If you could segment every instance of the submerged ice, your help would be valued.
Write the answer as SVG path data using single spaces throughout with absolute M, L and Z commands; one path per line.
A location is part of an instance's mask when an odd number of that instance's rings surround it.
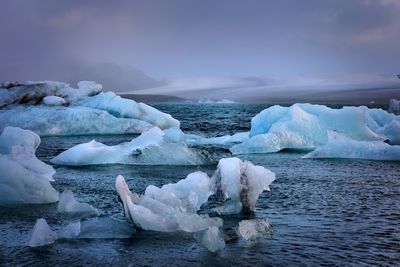
M 59 193 L 53 188 L 50 182 L 54 181 L 52 177 L 56 171 L 51 166 L 46 164 L 38 159 L 35 154 L 36 150 L 40 143 L 40 137 L 31 131 L 13 127 L 6 127 L 3 131 L 0 137 L 0 203 L 30 203 L 34 204 L 45 203 L 50 203 L 58 201 L 59 197 Z
M 38 219 L 35 225 L 28 245 L 31 247 L 38 247 L 52 244 L 58 240 L 73 239 L 118 239 L 129 238 L 136 232 L 128 223 L 119 221 L 106 217 L 100 217 L 98 218 L 93 218 L 81 221 L 74 221 L 63 227 L 59 227 L 59 229 L 55 231 L 51 229 L 46 220 L 43 218 Z
M 271 226 L 266 218 L 260 218 L 262 219 L 244 220 L 240 221 L 239 224 L 237 231 L 239 236 L 245 240 L 248 241 L 252 241 L 260 238 L 264 238 L 271 235 L 272 231 L 272 227 Z
M 72 88 L 67 84 L 59 82 L 51 82 L 28 83 L 11 88 L 0 88 L 0 130 L 6 126 L 15 126 L 35 131 L 38 135 L 71 135 L 94 134 L 111 134 L 140 133 L 155 126 L 162 129 L 173 128 L 179 128 L 179 122 L 167 114 L 145 104 L 122 98 L 112 92 L 102 92 L 102 86 L 94 82 L 83 81 L 78 83 L 78 89 Z
M 105 164 L 119 163 L 130 164 L 169 165 L 194 165 L 203 163 L 204 159 L 194 150 L 188 147 L 185 142 L 183 133 L 178 129 L 170 129 L 163 131 L 155 126 L 154 128 L 142 133 L 139 137 L 132 139 L 132 141 L 112 146 L 108 146 L 94 140 L 86 143 L 75 146 L 55 157 L 51 162 L 62 165 L 82 165 Z

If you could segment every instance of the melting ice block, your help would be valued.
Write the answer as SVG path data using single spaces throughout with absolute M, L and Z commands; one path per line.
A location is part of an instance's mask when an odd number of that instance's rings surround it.
M 196 233 L 194 234 L 194 238 L 201 244 L 206 247 L 209 251 L 214 252 L 221 250 L 226 247 L 225 246 L 225 242 L 222 236 L 218 227 L 212 226 L 207 229 Z
M 50 181 L 54 181 L 52 177 L 55 171 L 52 167 L 39 160 L 35 155 L 36 150 L 40 143 L 40 137 L 31 131 L 13 127 L 6 127 L 0 137 L 0 203 L 50 203 L 58 201 L 59 197 L 59 193 L 51 186 Z
M 57 211 L 74 217 L 84 217 L 88 216 L 97 215 L 99 214 L 98 210 L 86 203 L 81 203 L 77 201 L 74 197 L 73 192 L 70 190 L 66 190 L 61 194 L 60 199 L 58 205 Z
M 273 106 L 264 110 L 252 118 L 250 135 L 250 139 L 233 146 L 231 150 L 233 154 L 258 153 L 266 153 L 277 152 L 284 149 L 312 150 L 328 142 L 328 131 L 335 131 L 345 135 L 355 140 L 362 141 L 380 141 L 389 140 L 392 144 L 397 143 L 400 138 L 400 133 L 397 128 L 395 121 L 399 121 L 399 117 L 380 109 L 369 109 L 365 106 L 357 107 L 344 107 L 340 109 L 332 109 L 322 105 L 300 104 L 296 104 L 289 107 Z
M 217 212 L 225 214 L 228 213 L 237 213 L 241 211 L 247 212 L 254 210 L 256 202 L 260 194 L 265 190 L 270 191 L 269 185 L 275 180 L 275 174 L 269 170 L 261 166 L 256 166 L 248 161 L 242 161 L 237 158 L 226 158 L 219 161 L 218 167 L 212 178 L 216 193 L 227 200 L 221 207 L 217 208 Z
M 329 135 L 329 139 L 328 143 L 322 146 L 318 147 L 313 151 L 305 155 L 304 158 L 351 158 L 360 159 L 383 160 L 392 160 L 396 161 L 400 160 L 400 145 L 390 145 L 384 142 L 380 141 L 360 141 L 354 140 L 343 135 L 332 132 Z
M 244 220 L 243 220 L 239 222 L 239 226 L 237 230 L 238 235 L 242 238 L 247 241 L 255 240 L 255 239 L 267 237 L 271 235 L 272 230 L 271 226 L 267 220 L 267 219 L 263 218 L 262 219 Z
M 47 245 L 54 243 L 57 239 L 57 233 L 51 230 L 45 219 L 41 218 L 42 219 L 38 219 L 34 227 L 33 231 L 29 244 L 30 247 L 35 247 Z
M 180 123 L 169 115 L 145 104 L 122 98 L 111 92 L 102 93 L 102 86 L 94 82 L 84 81 L 78 83 L 78 90 L 64 83 L 45 81 L 46 82 L 27 83 L 11 88 L 0 88 L 0 131 L 6 126 L 15 126 L 35 131 L 38 135 L 71 135 L 94 134 L 113 134 L 140 133 L 155 126 L 162 128 L 179 128 Z M 67 102 L 69 106 L 60 106 Z
M 176 140 L 177 136 L 182 133 L 180 129 L 171 129 L 165 132 L 155 127 L 143 133 L 139 137 L 132 139 L 132 141 L 113 146 L 108 146 L 93 140 L 87 143 L 80 144 L 65 151 L 53 159 L 51 162 L 62 165 L 81 165 L 104 164 L 122 163 L 127 164 L 168 165 L 193 165 L 202 164 L 204 160 L 201 156 L 183 142 Z

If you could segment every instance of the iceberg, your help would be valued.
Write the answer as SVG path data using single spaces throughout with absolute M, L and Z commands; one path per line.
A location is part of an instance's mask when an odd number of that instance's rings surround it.
M 180 138 L 185 138 L 180 129 L 171 129 L 163 131 L 155 126 L 149 130 L 144 132 L 138 137 L 133 139 L 132 141 L 112 146 L 108 146 L 94 140 L 87 143 L 80 144 L 69 149 L 52 159 L 53 163 L 61 165 L 74 165 L 113 164 L 117 163 L 126 164 L 168 165 L 196 165 L 201 164 L 206 160 L 194 150 L 188 147 Z
M 0 88 L 0 131 L 6 126 L 20 127 L 34 131 L 41 136 L 62 135 L 111 134 L 140 133 L 156 126 L 162 129 L 173 128 L 179 128 L 180 123 L 169 115 L 145 104 L 122 98 L 112 92 L 102 92 L 102 86 L 94 82 L 84 81 L 78 83 L 78 90 L 64 83 L 46 81 L 33 83 L 19 84 L 11 88 Z
M 365 106 L 355 107 L 344 107 L 340 109 L 333 109 L 322 105 L 300 104 L 295 104 L 290 107 L 284 107 L 276 105 L 268 108 L 253 117 L 251 123 L 250 138 L 241 143 L 231 147 L 231 152 L 235 154 L 258 153 L 266 153 L 277 152 L 283 149 L 293 149 L 297 150 L 310 151 L 328 142 L 328 131 L 334 131 L 342 134 L 352 139 L 360 141 L 383 141 L 387 140 L 393 144 L 399 142 L 400 134 L 398 127 L 399 117 L 393 114 L 388 113 L 381 109 L 369 109 Z
M 58 212 L 61 213 L 74 217 L 84 217 L 96 215 L 100 215 L 97 209 L 86 203 L 81 203 L 76 200 L 72 191 L 70 190 L 65 190 L 61 195 L 59 201 L 57 209 Z
M 57 233 L 51 230 L 45 219 L 41 218 L 36 221 L 31 238 L 29 242 L 29 246 L 32 247 L 36 247 L 48 245 L 54 243 L 57 239 Z
M 237 231 L 238 236 L 242 238 L 247 241 L 252 241 L 260 238 L 264 238 L 270 236 L 272 232 L 272 228 L 267 219 L 263 218 L 262 219 L 244 220 L 240 221 L 239 224 Z
M 192 145 L 211 145 L 230 146 L 236 144 L 241 143 L 249 139 L 249 132 L 241 132 L 231 135 L 227 135 L 218 137 L 214 137 L 208 138 L 197 135 L 191 134 L 186 134 L 186 140 L 187 144 Z
M 381 160 L 400 161 L 400 145 L 390 145 L 384 142 L 380 141 L 362 141 L 354 140 L 338 133 L 330 132 L 329 135 L 329 139 L 328 143 L 317 148 L 311 152 L 302 157 L 307 158 L 347 158 L 360 159 Z
M 39 160 L 35 155 L 36 150 L 40 143 L 40 136 L 31 131 L 13 127 L 6 127 L 0 136 L 0 203 L 27 203 L 38 204 L 55 202 L 59 200 L 59 194 L 52 186 L 50 182 L 54 181 L 53 176 L 55 172 L 54 168 Z
M 222 236 L 218 227 L 212 226 L 205 230 L 198 232 L 194 234 L 194 238 L 201 244 L 206 247 L 209 251 L 214 252 L 221 250 L 225 248 L 225 242 Z

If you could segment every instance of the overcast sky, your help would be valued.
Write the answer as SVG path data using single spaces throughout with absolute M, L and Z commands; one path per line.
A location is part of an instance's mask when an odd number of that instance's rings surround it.
M 134 66 L 153 78 L 223 76 L 280 77 L 354 74 L 361 75 L 393 75 L 400 72 L 400 0 L 278 0 L 274 1 L 262 0 L 203 0 L 199 1 L 185 0 L 97 1 L 3 0 L 0 4 L 0 80 L 53 79 L 74 79 L 67 75 L 80 66 L 108 63 L 117 66 Z

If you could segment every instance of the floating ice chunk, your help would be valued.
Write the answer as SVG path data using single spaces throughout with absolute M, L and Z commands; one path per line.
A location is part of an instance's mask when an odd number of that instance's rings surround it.
M 171 138 L 170 135 L 166 140 L 164 132 L 158 128 L 155 127 L 143 133 L 138 137 L 129 142 L 113 146 L 108 146 L 93 140 L 87 143 L 77 145 L 65 151 L 53 159 L 51 162 L 62 165 L 81 165 L 104 164 L 120 163 L 129 164 L 167 165 L 195 165 L 203 163 L 203 157 L 188 147 L 184 143 L 170 142 Z
M 169 115 L 145 104 L 122 98 L 111 92 L 101 94 L 102 86 L 94 82 L 83 81 L 78 83 L 78 89 L 72 88 L 68 84 L 57 82 L 47 81 L 43 82 L 29 83 L 8 89 L 0 88 L 0 113 L 0 131 L 6 126 L 14 126 L 32 130 L 41 135 L 71 135 L 94 134 L 113 134 L 140 133 L 154 126 L 164 129 L 169 128 L 179 128 L 180 123 Z M 68 102 L 70 106 L 62 106 L 64 100 Z M 41 105 L 28 105 L 30 104 L 43 104 Z
M 66 102 L 64 98 L 56 96 L 47 96 L 42 99 L 44 100 L 42 100 L 45 105 L 54 106 L 58 106 L 66 104 Z
M 351 139 L 343 135 L 333 132 L 329 132 L 329 139 L 328 143 L 315 149 L 315 150 L 302 157 L 307 158 L 349 158 L 360 159 L 383 160 L 392 160 L 396 161 L 400 160 L 400 145 L 395 145 L 391 146 L 381 141 L 359 141 Z
M 47 245 L 54 243 L 57 239 L 57 234 L 53 231 L 50 228 L 45 219 L 41 218 L 42 219 L 38 219 L 34 227 L 33 231 L 29 244 L 30 247 L 35 247 Z
M 70 190 L 66 190 L 61 194 L 60 199 L 58 205 L 57 211 L 74 217 L 85 217 L 99 214 L 98 210 L 86 203 L 81 203 L 77 201 L 74 197 L 73 192 Z
M 270 191 L 269 185 L 275 180 L 275 174 L 269 170 L 261 166 L 256 166 L 248 161 L 244 161 L 244 162 L 237 158 L 226 158 L 219 161 L 218 167 L 212 178 L 215 185 L 215 192 L 221 194 L 227 200 L 221 207 L 216 210 L 220 213 L 238 213 L 242 211 L 246 212 L 254 210 L 256 202 L 260 194 L 265 190 Z
M 208 228 L 208 229 L 194 234 L 194 238 L 201 244 L 206 247 L 209 251 L 214 252 L 221 250 L 226 247 L 225 246 L 225 242 L 217 226 L 212 226 Z
M 160 188 L 151 185 L 146 188 L 144 195 L 140 196 L 130 191 L 123 176 L 119 175 L 116 179 L 115 187 L 122 202 L 126 219 L 142 229 L 165 232 L 183 231 L 190 232 L 196 232 L 201 231 L 213 226 L 218 227 L 222 227 L 222 221 L 218 218 L 211 218 L 207 215 L 199 215 L 196 213 L 202 205 L 206 203 L 211 194 L 222 195 L 223 201 L 228 200 L 216 209 L 221 213 L 238 213 L 241 211 L 250 211 L 254 209 L 257 200 L 261 192 L 265 190 L 269 190 L 269 186 L 275 178 L 275 174 L 261 166 L 255 166 L 249 162 L 243 162 L 237 158 L 221 159 L 217 170 L 211 180 L 205 173 L 197 172 L 190 174 L 184 179 L 180 180 L 178 183 L 165 185 Z
M 244 220 L 243 220 L 239 222 L 239 226 L 237 231 L 239 236 L 247 241 L 249 241 L 270 236 L 272 231 L 272 228 L 267 219 L 263 218 L 262 219 Z
M 160 189 L 154 186 L 149 186 L 146 188 L 145 195 L 141 196 L 130 192 L 124 178 L 119 175 L 116 180 L 116 190 L 123 204 L 125 216 L 129 222 L 133 222 L 136 226 L 146 230 L 150 230 L 164 232 L 171 232 L 180 231 L 193 232 L 206 229 L 211 226 L 222 226 L 222 220 L 215 218 L 210 218 L 206 215 L 199 215 L 193 212 L 200 207 L 203 201 L 206 202 L 210 193 L 209 182 L 205 181 L 206 179 L 211 180 L 205 174 L 195 173 L 182 180 L 176 184 L 170 184 Z M 195 186 L 194 179 L 199 179 L 199 184 Z M 194 185 L 194 188 L 190 189 L 190 185 Z
M 328 131 L 332 130 L 343 134 L 355 140 L 364 141 L 373 141 L 389 139 L 397 139 L 400 134 L 391 128 L 384 132 L 383 127 L 398 119 L 392 114 L 390 114 L 380 109 L 369 109 L 363 106 L 359 107 L 344 107 L 340 109 L 332 109 L 322 105 L 300 104 L 296 104 L 289 107 L 273 106 L 264 110 L 252 118 L 250 135 L 250 139 L 234 146 L 230 149 L 233 154 L 255 153 L 266 153 L 277 152 L 283 149 L 311 150 L 328 142 Z
M 125 222 L 121 222 L 107 217 L 101 217 L 97 218 L 91 218 L 86 220 L 73 222 L 69 224 L 64 228 L 59 231 L 58 235 L 58 239 L 71 239 L 75 238 L 86 239 L 118 239 L 129 238 L 136 232 L 134 228 L 129 224 Z
M 59 193 L 51 186 L 50 181 L 54 181 L 52 177 L 55 172 L 53 168 L 36 158 L 35 152 L 40 143 L 40 137 L 31 131 L 13 127 L 6 127 L 0 137 L 0 203 L 50 203 L 58 201 L 59 197 Z

